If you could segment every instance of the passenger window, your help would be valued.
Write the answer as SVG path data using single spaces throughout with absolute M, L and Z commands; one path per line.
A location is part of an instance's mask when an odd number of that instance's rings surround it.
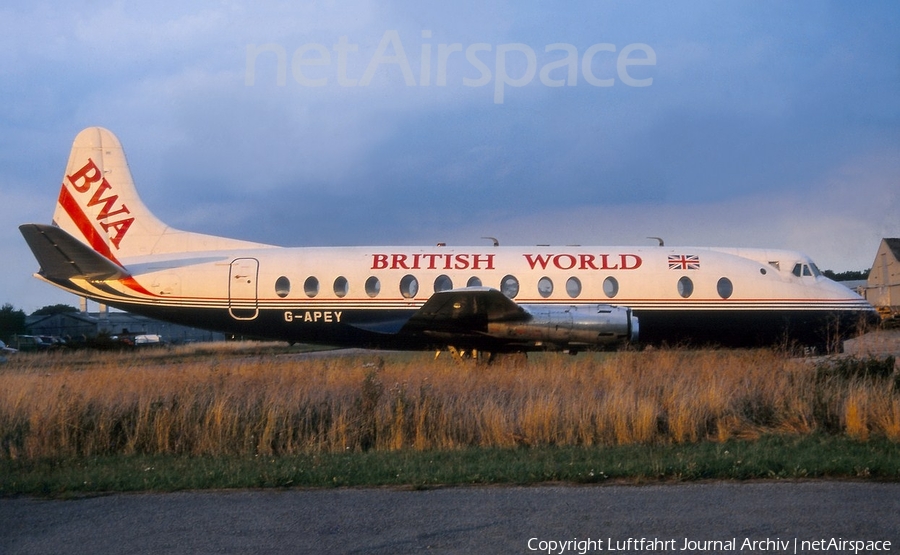
M 314 297 L 318 294 L 319 290 L 319 283 L 317 278 L 310 276 L 305 280 L 304 285 L 304 290 L 305 294 L 309 297 Z
M 719 295 L 723 299 L 728 299 L 733 293 L 733 284 L 727 277 L 723 277 L 718 280 L 717 285 L 717 291 Z
M 418 291 L 418 281 L 413 275 L 405 275 L 400 282 L 400 289 L 401 295 L 405 298 L 414 298 Z
M 434 290 L 436 293 L 439 292 L 449 290 L 453 288 L 452 280 L 448 276 L 444 275 L 440 275 L 435 279 L 434 286 Z
M 502 279 L 501 284 L 501 292 L 506 296 L 511 299 L 516 297 L 519 291 L 519 283 L 516 277 L 511 275 L 507 275 Z
M 538 283 L 538 291 L 540 296 L 544 298 L 549 298 L 553 291 L 553 285 L 552 280 L 548 277 L 542 277 Z
M 566 291 L 568 295 L 572 298 L 577 298 L 581 293 L 582 289 L 582 285 L 579 279 L 575 277 L 571 277 L 567 280 L 566 287 Z
M 604 280 L 603 285 L 603 291 L 605 295 L 609 298 L 613 298 L 617 295 L 619 287 L 617 280 L 614 277 L 610 276 Z
M 693 292 L 693 284 L 691 279 L 686 276 L 679 278 L 677 286 L 678 293 L 681 297 L 686 298 L 690 297 Z
M 276 280 L 275 285 L 275 291 L 277 295 L 282 298 L 286 297 L 290 291 L 290 283 L 289 279 L 285 276 L 281 276 Z
M 380 282 L 378 278 L 374 276 L 370 276 L 367 280 L 365 284 L 365 290 L 368 296 L 373 298 L 377 296 L 380 292 Z
M 349 284 L 347 278 L 340 276 L 334 280 L 333 288 L 334 292 L 337 297 L 342 298 L 348 294 L 349 290 Z
M 477 277 L 474 276 L 469 279 L 467 283 L 467 287 L 481 287 L 482 285 L 482 281 Z

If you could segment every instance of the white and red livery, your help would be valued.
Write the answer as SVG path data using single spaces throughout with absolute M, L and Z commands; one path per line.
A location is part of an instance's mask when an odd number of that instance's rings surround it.
M 819 345 L 854 330 L 859 322 L 875 318 L 874 308 L 857 294 L 822 276 L 808 256 L 787 250 L 681 247 L 498 247 L 314 247 L 286 248 L 176 230 L 157 219 L 140 200 L 119 141 L 110 131 L 95 127 L 79 132 L 71 151 L 52 224 L 26 224 L 19 227 L 41 266 L 37 277 L 80 296 L 154 318 L 246 336 L 331 345 L 399 349 L 439 349 L 447 347 L 493 352 L 591 349 L 632 341 L 732 345 L 754 345 L 791 342 Z

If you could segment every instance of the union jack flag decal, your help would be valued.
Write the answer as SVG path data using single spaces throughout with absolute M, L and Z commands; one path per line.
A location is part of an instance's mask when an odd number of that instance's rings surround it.
M 700 266 L 699 255 L 668 255 L 668 263 L 669 269 L 676 270 L 678 269 L 683 270 L 698 270 Z

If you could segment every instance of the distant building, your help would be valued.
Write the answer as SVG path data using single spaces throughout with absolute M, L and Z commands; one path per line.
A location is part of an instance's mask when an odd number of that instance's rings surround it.
M 884 238 L 881 243 L 869 274 L 865 289 L 865 297 L 885 317 L 900 317 L 900 238 Z
M 26 329 L 30 335 L 45 335 L 66 338 L 91 338 L 100 335 L 145 334 L 159 335 L 166 343 L 176 343 L 216 341 L 222 341 L 226 338 L 220 333 L 165 322 L 134 314 L 101 309 L 97 312 L 69 312 L 50 315 L 26 316 Z
M 50 315 L 32 315 L 26 317 L 25 325 L 27 333 L 31 335 L 45 335 L 61 337 L 95 337 L 100 331 L 99 319 L 89 314 L 80 312 L 67 312 Z

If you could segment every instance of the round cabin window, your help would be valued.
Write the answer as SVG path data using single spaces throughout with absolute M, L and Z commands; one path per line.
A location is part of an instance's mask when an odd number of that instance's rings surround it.
M 276 280 L 275 285 L 275 292 L 278 297 L 285 298 L 290 292 L 290 280 L 285 276 L 281 276 Z
M 550 297 L 553 291 L 553 284 L 550 278 L 545 276 L 540 279 L 538 283 L 538 293 L 542 298 L 546 298 Z
M 723 299 L 728 299 L 733 293 L 733 284 L 727 277 L 723 277 L 718 280 L 717 285 L 717 291 L 719 295 Z
M 410 299 L 415 297 L 418 291 L 418 281 L 413 275 L 405 275 L 400 282 L 400 289 L 401 295 L 405 298 Z
M 334 280 L 333 288 L 334 292 L 337 297 L 342 298 L 348 294 L 349 290 L 349 284 L 347 278 L 340 276 Z
M 319 290 L 319 283 L 317 278 L 310 276 L 305 280 L 304 285 L 304 290 L 305 294 L 309 297 L 314 297 L 318 294 Z
M 572 298 L 577 298 L 581 293 L 582 289 L 582 285 L 579 279 L 575 277 L 570 277 L 566 283 L 566 291 L 568 295 Z
M 677 284 L 677 290 L 679 295 L 684 298 L 687 298 L 691 296 L 693 292 L 693 285 L 692 281 L 689 277 L 685 276 L 680 278 Z
M 604 279 L 603 286 L 603 291 L 605 295 L 609 298 L 614 298 L 617 294 L 619 289 L 619 285 L 615 277 L 610 276 Z
M 434 291 L 439 292 L 449 290 L 453 288 L 452 279 L 445 275 L 440 275 L 435 279 L 434 286 Z
M 506 275 L 501 281 L 501 292 L 506 296 L 511 299 L 516 297 L 519 291 L 519 283 L 516 277 L 511 275 Z
M 377 296 L 380 292 L 381 285 L 379 279 L 374 276 L 370 276 L 365 283 L 365 290 L 368 296 L 373 298 Z

